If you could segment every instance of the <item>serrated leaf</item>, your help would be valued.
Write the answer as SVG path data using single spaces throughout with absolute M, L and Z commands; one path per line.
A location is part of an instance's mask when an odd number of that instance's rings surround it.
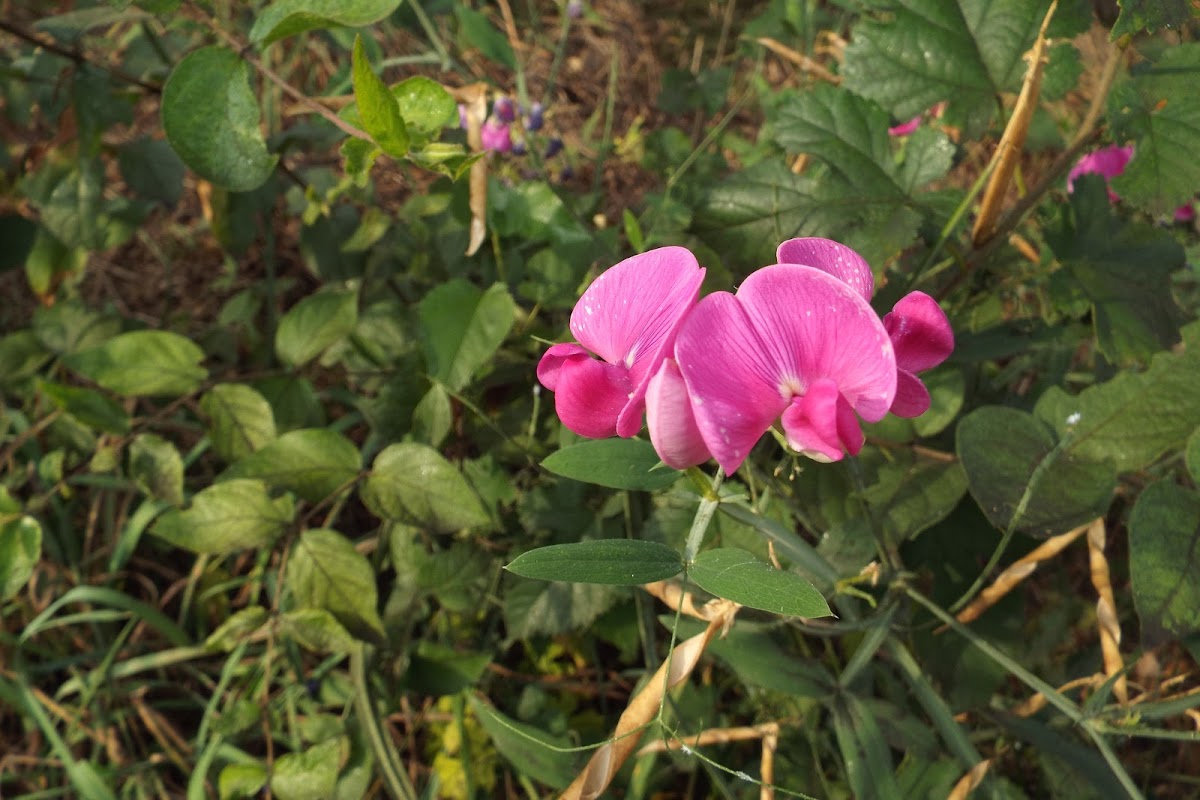
M 120 435 L 130 431 L 130 418 L 121 405 L 110 397 L 95 390 L 55 383 L 38 381 L 38 391 L 60 409 L 71 415 L 85 425 L 106 432 Z
M 618 489 L 652 491 L 670 486 L 681 476 L 678 471 L 664 467 L 655 468 L 661 462 L 651 442 L 637 439 L 610 438 L 602 440 L 587 440 L 563 448 L 542 460 L 542 466 L 553 473 L 571 479 Z
M 270 177 L 278 158 L 268 152 L 259 126 L 260 112 L 255 95 L 249 84 L 249 68 L 236 52 L 220 47 L 210 46 L 193 51 L 176 65 L 163 89 L 161 108 L 163 127 L 170 145 L 190 168 L 213 183 L 233 191 L 249 191 L 261 185 Z
M 338 773 L 344 761 L 348 758 L 350 746 L 349 739 L 343 736 L 326 740 L 300 752 L 288 753 L 276 759 L 271 775 L 270 786 L 272 794 L 282 800 L 327 800 L 332 797 L 336 786 Z
M 1110 381 L 1092 386 L 1073 397 L 1055 386 L 1042 395 L 1035 408 L 1035 414 L 1054 428 L 1060 436 L 1072 429 L 1071 452 L 1092 462 L 1111 459 L 1120 473 L 1137 471 L 1151 464 L 1166 452 L 1182 447 L 1188 437 L 1200 424 L 1200 323 L 1193 323 L 1182 330 L 1183 344 L 1176 352 L 1158 354 L 1144 372 L 1123 371 Z
M 385 153 L 394 157 L 403 157 L 409 149 L 409 139 L 404 120 L 400 115 L 398 103 L 385 84 L 374 72 L 364 52 L 361 37 L 356 37 L 352 57 L 352 69 L 354 92 L 358 114 L 365 130 Z
M 1200 484 L 1200 428 L 1198 428 L 1188 439 L 1185 450 L 1185 462 L 1192 479 Z
M 366 558 L 341 534 L 331 529 L 312 529 L 304 532 L 297 541 L 287 565 L 287 586 L 301 607 L 324 609 L 356 637 L 377 643 L 384 639 L 383 625 L 376 608 L 377 594 L 374 572 Z
M 1062 229 L 1047 237 L 1056 255 L 1092 307 L 1092 317 L 1099 349 L 1111 362 L 1124 363 L 1143 361 L 1179 340 L 1178 326 L 1183 316 L 1173 297 L 1171 273 L 1187 264 L 1183 247 L 1167 232 L 1136 222 L 1124 222 L 1114 214 L 1102 181 L 1093 175 L 1078 179 L 1071 200 L 1071 214 L 1064 214 Z
M 455 279 L 432 290 L 420 303 L 418 313 L 421 326 L 423 350 L 430 374 L 453 391 L 459 391 L 467 386 L 480 368 L 490 360 L 514 324 L 514 304 L 505 285 L 497 283 L 484 291 L 461 279 Z
M 1182 639 L 1200 630 L 1200 583 L 1195 580 L 1197 566 L 1200 562 L 1200 494 L 1169 481 L 1159 481 L 1143 490 L 1130 517 L 1129 528 L 1130 574 L 1135 604 L 1143 627 L 1143 637 L 1148 644 L 1160 642 L 1166 634 Z
M 489 524 L 489 518 L 479 499 L 460 472 L 436 451 L 427 446 L 414 443 L 400 443 L 388 447 L 377 456 L 362 491 L 362 499 L 370 510 L 381 518 L 424 527 L 440 533 L 448 533 Z
M 564 738 L 552 736 L 538 728 L 508 717 L 477 696 L 469 695 L 471 707 L 480 723 L 498 750 L 517 771 L 555 789 L 564 789 L 570 784 L 576 772 L 577 753 L 563 751 L 571 748 L 572 743 Z
M 507 570 L 523 577 L 545 580 L 634 586 L 666 579 L 679 573 L 684 568 L 681 556 L 673 549 L 657 542 L 623 539 L 602 539 L 540 547 L 523 553 L 506 566 Z
M 1154 31 L 1160 28 L 1179 28 L 1185 26 L 1189 20 L 1193 20 L 1200 15 L 1193 4 L 1189 9 L 1189 0 L 1119 0 L 1120 13 L 1110 33 L 1110 40 L 1114 41 L 1123 36 L 1134 35 L 1143 31 Z
M 462 4 L 455 4 L 453 10 L 459 26 L 459 38 L 464 46 L 477 48 L 488 58 L 515 71 L 517 67 L 515 55 L 506 37 L 491 24 L 486 15 Z
M 214 450 L 221 459 L 229 464 L 261 448 L 277 437 L 273 411 L 269 403 L 258 391 L 244 384 L 217 384 L 201 398 L 200 408 L 210 419 L 209 435 Z
M 400 4 L 401 0 L 276 0 L 259 13 L 249 35 L 250 41 L 261 46 L 307 31 L 341 26 L 355 28 L 368 26 L 389 16 Z
M 183 487 L 184 465 L 178 450 L 172 443 L 154 434 L 138 434 L 129 447 L 129 473 L 136 484 L 148 495 L 176 506 L 182 506 L 184 502 Z
M 1030 48 L 1046 8 L 1042 0 L 900 0 L 886 5 L 886 13 L 862 19 L 853 29 L 844 64 L 845 88 L 877 101 L 897 119 L 911 119 L 939 102 L 949 101 L 949 113 L 968 122 L 968 130 L 978 129 L 992 116 L 998 92 L 1015 89 L 1026 69 L 1021 56 Z
M 404 120 L 410 134 L 417 133 L 426 139 L 435 136 L 445 127 L 458 124 L 457 102 L 440 83 L 423 76 L 413 76 L 392 87 L 390 91 L 397 102 L 400 114 Z
M 990 521 L 1002 530 L 1014 525 L 1019 530 L 1044 538 L 1064 532 L 1104 514 L 1110 503 L 1115 486 L 1116 470 L 1109 460 L 1092 461 L 1072 452 L 1045 423 L 1024 411 L 1004 407 L 988 406 L 976 410 L 961 420 L 957 428 L 957 452 L 966 474 L 971 494 Z
M 747 552 L 732 548 L 718 548 L 700 553 L 688 568 L 688 577 L 707 592 L 753 608 L 779 614 L 812 618 L 830 616 L 831 612 L 825 600 L 813 585 L 795 573 L 778 570 Z
M 352 482 L 359 472 L 361 460 L 357 447 L 342 435 L 324 428 L 313 428 L 287 432 L 258 450 L 233 463 L 222 475 L 222 479 L 241 478 L 259 479 L 274 487 L 290 491 L 311 502 L 320 502 Z
M 1166 48 L 1157 62 L 1131 72 L 1130 79 L 1116 86 L 1109 97 L 1108 110 L 1114 137 L 1119 141 L 1135 140 L 1135 155 L 1123 172 L 1113 179 L 1113 188 L 1125 201 L 1159 215 L 1167 214 L 1186 201 L 1190 201 L 1200 184 L 1200 161 L 1196 154 L 1196 142 L 1200 140 L 1200 98 L 1194 89 L 1200 76 L 1200 43 L 1187 43 Z
M 208 376 L 207 370 L 199 364 L 205 358 L 202 349 L 186 338 L 170 332 L 145 330 L 121 334 L 98 346 L 66 356 L 63 361 L 69 368 L 112 392 L 124 396 L 177 396 L 192 393 Z
M 190 508 L 182 511 L 171 511 L 159 518 L 151 529 L 153 534 L 175 545 L 197 553 L 221 555 L 244 549 L 270 546 L 284 532 L 294 517 L 294 505 L 289 495 L 272 500 L 264 483 L 257 480 L 241 479 L 221 482 L 207 488 L 194 496 Z
M 305 297 L 289 310 L 280 321 L 275 335 L 275 349 L 281 360 L 293 366 L 302 366 L 318 356 L 326 349 L 353 332 L 358 322 L 357 291 L 322 291 Z
M 327 610 L 316 608 L 303 608 L 282 614 L 279 621 L 280 634 L 292 638 L 301 646 L 313 652 L 325 654 L 350 652 L 358 643 L 346 628 Z
M 610 585 L 519 580 L 505 592 L 503 610 L 507 635 L 510 640 L 526 639 L 539 635 L 551 636 L 583 629 L 611 607 L 622 595 L 622 590 Z

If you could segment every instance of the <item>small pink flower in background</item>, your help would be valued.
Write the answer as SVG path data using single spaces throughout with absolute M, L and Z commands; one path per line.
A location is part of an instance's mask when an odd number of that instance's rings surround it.
M 1178 207 L 1174 213 L 1174 221 L 1178 223 L 1185 223 L 1194 221 L 1196 217 L 1196 213 L 1194 203 L 1190 202 Z
M 498 120 L 493 117 L 483 123 L 480 133 L 482 146 L 484 150 L 507 152 L 512 149 L 512 141 L 509 125 Z
M 922 120 L 922 115 L 918 115 L 907 122 L 887 128 L 888 135 L 894 137 L 906 136 L 911 134 L 919 128 Z
M 1082 157 L 1071 170 L 1068 175 L 1068 191 L 1073 192 L 1076 179 L 1085 174 L 1098 174 L 1104 177 L 1106 182 L 1121 174 L 1133 156 L 1135 149 L 1131 146 L 1122 146 L 1115 145 L 1102 148 Z M 1112 189 L 1108 187 L 1108 195 L 1111 202 L 1117 202 L 1120 198 Z
M 539 382 L 555 393 L 556 410 L 564 425 L 577 434 L 591 438 L 632 437 L 641 428 L 647 388 L 650 380 L 670 354 L 680 325 L 695 304 L 705 272 L 690 251 L 681 247 L 663 247 L 626 259 L 601 274 L 586 290 L 572 312 L 570 330 L 580 344 L 555 344 L 543 355 L 537 370 Z M 599 355 L 602 360 L 592 359 L 591 352 Z

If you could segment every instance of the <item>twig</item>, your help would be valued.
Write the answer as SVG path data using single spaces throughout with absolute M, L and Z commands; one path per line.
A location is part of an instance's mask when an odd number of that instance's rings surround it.
M 1092 582 L 1098 594 L 1097 609 L 1097 620 L 1105 673 L 1108 678 L 1119 675 L 1112 685 L 1113 694 L 1122 705 L 1128 701 L 1126 681 L 1123 674 L 1124 664 L 1120 651 L 1121 631 L 1116 611 L 1114 594 L 1112 590 L 1107 559 L 1104 552 L 1106 543 L 1106 529 L 1102 519 L 1098 519 L 1088 530 L 1087 534 Z
M 15 37 L 60 56 L 68 59 L 79 65 L 85 64 L 96 67 L 123 81 L 155 94 L 161 93 L 163 87 L 146 82 L 118 68 L 95 62 L 90 59 L 80 51 L 68 49 L 41 37 L 11 22 L 0 20 L 0 29 Z

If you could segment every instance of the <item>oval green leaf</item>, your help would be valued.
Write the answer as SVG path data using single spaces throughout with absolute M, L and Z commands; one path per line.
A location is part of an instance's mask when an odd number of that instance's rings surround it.
M 207 370 L 199 364 L 205 358 L 201 348 L 182 336 L 170 332 L 145 330 L 121 334 L 96 347 L 67 356 L 63 361 L 69 368 L 109 390 L 123 396 L 180 396 L 194 391 L 207 377 Z
M 1129 520 L 1129 548 L 1130 574 L 1134 601 L 1142 627 L 1144 642 L 1152 644 L 1171 637 L 1184 638 L 1200 630 L 1200 582 L 1196 581 L 1196 566 L 1200 561 L 1200 494 L 1168 480 L 1151 484 L 1140 495 Z
M 231 462 L 257 451 L 276 438 L 276 426 L 273 412 L 269 403 L 263 395 L 249 386 L 241 384 L 217 384 L 200 400 L 200 409 L 210 418 L 209 435 L 215 452 L 223 461 Z
M 668 487 L 679 478 L 680 472 L 666 467 L 654 468 L 660 464 L 660 460 L 651 443 L 645 440 L 612 438 L 603 440 L 589 440 L 565 447 L 543 460 L 542 467 L 559 476 L 616 489 L 651 491 Z
M 813 585 L 794 573 L 778 570 L 747 552 L 732 548 L 719 548 L 700 553 L 688 571 L 689 578 L 706 591 L 748 607 L 780 614 L 810 618 L 830 616 L 831 612 L 825 600 Z
M 320 502 L 345 487 L 358 475 L 361 461 L 357 447 L 345 437 L 329 429 L 315 428 L 288 432 L 251 454 L 234 463 L 223 473 L 222 478 L 251 478 L 263 480 L 270 486 L 290 491 L 311 502 Z
M 385 153 L 394 157 L 403 157 L 409 149 L 409 139 L 404 120 L 401 116 L 397 101 L 383 81 L 375 74 L 363 49 L 361 38 L 356 37 L 352 55 L 352 77 L 355 98 L 360 119 L 365 130 Z
M 370 510 L 380 518 L 421 526 L 443 534 L 488 524 L 489 517 L 478 497 L 459 471 L 433 448 L 415 443 L 400 443 L 388 447 L 378 455 L 363 488 L 362 499 Z
M 234 191 L 249 191 L 261 185 L 270 177 L 278 158 L 268 152 L 259 126 L 260 112 L 254 93 L 250 86 L 247 66 L 237 53 L 221 47 L 211 46 L 194 51 L 177 64 L 163 89 L 162 106 L 162 122 L 168 140 L 176 152 L 192 170 L 215 184 Z
M 369 561 L 342 534 L 330 529 L 306 530 L 297 542 L 287 566 L 286 584 L 301 607 L 322 609 L 328 612 L 355 637 L 378 643 L 384 639 L 383 625 L 376 608 L 377 594 L 374 572 Z
M 195 495 L 190 508 L 184 511 L 172 511 L 159 518 L 151 530 L 153 534 L 177 546 L 199 553 L 220 555 L 248 548 L 269 546 L 284 532 L 294 516 L 293 501 L 288 495 L 274 500 L 268 495 L 265 483 L 257 480 L 242 479 L 226 481 L 213 485 Z
M 307 31 L 341 26 L 354 28 L 367 26 L 387 17 L 400 5 L 401 0 L 277 0 L 265 8 L 258 16 L 249 36 L 250 41 L 261 46 Z
M 634 586 L 666 579 L 678 574 L 684 567 L 679 553 L 663 544 L 648 541 L 621 539 L 605 539 L 546 546 L 523 553 L 506 566 L 507 570 L 523 577 L 544 580 Z
M 358 321 L 357 293 L 350 291 L 325 291 L 308 296 L 291 308 L 280 321 L 275 338 L 275 349 L 281 360 L 293 366 L 300 366 L 315 358 L 327 348 L 353 332 Z

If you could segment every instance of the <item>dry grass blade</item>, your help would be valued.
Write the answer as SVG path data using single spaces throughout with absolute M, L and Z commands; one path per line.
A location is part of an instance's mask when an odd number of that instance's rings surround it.
M 996 166 L 987 185 L 972 235 L 974 246 L 979 247 L 995 234 L 1002 204 L 1020 157 L 1028 130 L 1038 103 L 1041 82 L 1046 61 L 1046 30 L 1058 4 L 1056 0 L 1050 5 L 1044 18 L 1036 40 L 1026 57 L 1029 63 L 1026 75 L 1012 115 L 999 143 L 994 159 Z
M 802 71 L 834 85 L 840 84 L 841 78 L 828 70 L 815 60 L 771 38 L 762 37 L 754 40 L 759 44 L 784 59 L 794 64 Z
M 480 158 L 471 165 L 469 176 L 469 206 L 472 214 L 469 243 L 464 255 L 471 256 L 478 252 L 486 237 L 487 193 L 487 158 Z M 450 90 L 450 94 L 465 108 L 468 145 L 473 152 L 483 152 L 481 129 L 487 114 L 487 84 L 476 83 Z
M 634 752 L 644 728 L 654 720 L 658 713 L 665 693 L 688 678 L 710 640 L 730 622 L 736 606 L 729 605 L 727 615 L 715 615 L 704 632 L 678 644 L 670 656 L 649 680 L 640 692 L 634 696 L 620 718 L 611 740 L 597 750 L 582 771 L 561 796 L 564 800 L 592 800 L 603 793 L 627 758 Z
M 977 619 L 980 615 L 1013 589 L 1025 578 L 1036 571 L 1040 563 L 1053 557 L 1089 529 L 1093 522 L 1047 540 L 1041 545 L 1005 569 L 990 586 L 981 592 L 977 598 L 961 610 L 956 616 L 957 621 L 965 624 Z M 946 631 L 946 626 L 941 626 L 936 632 Z
M 1089 527 L 1087 535 L 1092 583 L 1098 593 L 1097 610 L 1097 619 L 1105 673 L 1109 678 L 1122 672 L 1124 664 L 1120 651 L 1121 631 L 1116 612 L 1115 600 L 1110 581 L 1108 564 L 1104 551 L 1106 543 L 1106 529 L 1102 519 L 1098 519 Z M 1113 693 L 1119 702 L 1127 703 L 1128 695 L 1125 677 L 1121 675 L 1113 682 Z
M 974 765 L 955 785 L 947 796 L 947 800 L 964 800 L 980 785 L 990 768 L 991 760 L 985 759 Z

